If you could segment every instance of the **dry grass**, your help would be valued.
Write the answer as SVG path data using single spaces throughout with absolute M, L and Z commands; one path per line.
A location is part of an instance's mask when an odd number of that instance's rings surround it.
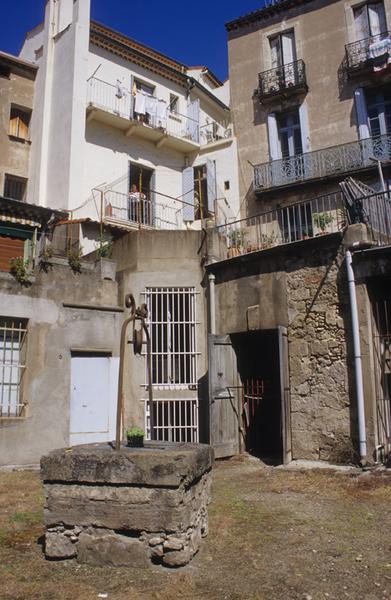
M 300 473 L 275 470 L 244 460 L 233 460 L 217 464 L 214 479 L 214 497 L 210 510 L 210 533 L 201 550 L 190 566 L 179 572 L 154 568 L 150 570 L 95 568 L 78 565 L 74 562 L 49 562 L 44 560 L 39 541 L 43 533 L 41 521 L 42 492 L 38 475 L 33 473 L 0 473 L 0 600 L 87 600 L 98 598 L 98 593 L 107 593 L 109 600 L 302 600 L 308 595 L 314 600 L 391 600 L 391 552 L 390 529 L 391 479 L 389 475 L 376 474 L 355 476 L 316 471 Z

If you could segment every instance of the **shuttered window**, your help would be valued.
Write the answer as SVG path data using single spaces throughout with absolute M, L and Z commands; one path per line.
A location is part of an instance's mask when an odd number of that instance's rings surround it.
M 28 140 L 29 134 L 29 126 L 31 115 L 31 111 L 24 109 L 16 107 L 11 107 L 9 129 L 9 134 L 14 137 L 25 140 Z
M 23 201 L 25 200 L 25 196 L 27 183 L 27 179 L 11 175 L 6 174 L 4 182 L 4 192 L 3 194 L 5 198 L 13 199 Z

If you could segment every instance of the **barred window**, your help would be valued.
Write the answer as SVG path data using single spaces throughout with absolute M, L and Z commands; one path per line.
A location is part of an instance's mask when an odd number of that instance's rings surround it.
M 157 288 L 146 288 L 146 300 L 148 308 L 152 351 L 152 384 L 167 386 L 192 386 L 196 384 L 197 378 L 196 360 L 197 356 L 196 341 L 196 293 L 194 287 L 161 287 Z
M 24 404 L 22 400 L 22 386 L 23 376 L 25 369 L 25 364 L 27 329 L 27 320 L 4 317 L 0 317 L 0 417 L 18 417 L 22 415 Z

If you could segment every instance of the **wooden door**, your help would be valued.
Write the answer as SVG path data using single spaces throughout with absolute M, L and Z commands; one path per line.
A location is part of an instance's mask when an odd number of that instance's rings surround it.
M 9 262 L 11 258 L 15 258 L 19 257 L 23 258 L 24 254 L 24 240 L 22 239 L 8 237 L 4 236 L 0 236 L 0 270 L 8 272 L 10 267 Z
M 214 448 L 216 458 L 228 457 L 239 453 L 240 410 L 239 403 L 239 380 L 236 357 L 229 335 L 209 335 L 209 421 L 210 443 Z

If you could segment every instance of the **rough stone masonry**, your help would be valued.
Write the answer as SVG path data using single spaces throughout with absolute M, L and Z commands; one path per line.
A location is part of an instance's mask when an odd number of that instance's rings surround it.
M 155 563 L 170 567 L 179 567 L 187 564 L 198 550 L 202 539 L 208 532 L 207 506 L 210 501 L 211 473 L 214 458 L 212 448 L 206 445 L 174 444 L 163 442 L 148 442 L 145 448 L 123 448 L 117 453 L 107 444 L 95 444 L 53 451 L 41 459 L 41 475 L 44 483 L 45 497 L 44 519 L 46 527 L 45 555 L 50 559 L 75 559 L 79 562 L 94 565 L 130 566 L 143 567 Z

